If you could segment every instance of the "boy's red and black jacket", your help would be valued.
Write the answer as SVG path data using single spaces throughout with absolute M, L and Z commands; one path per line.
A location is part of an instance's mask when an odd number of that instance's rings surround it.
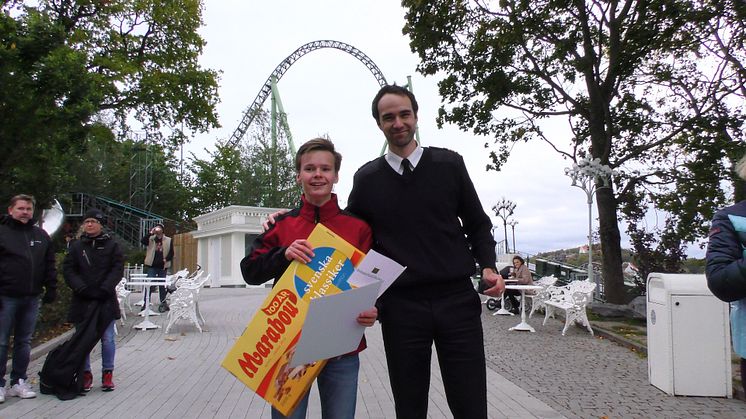
M 278 279 L 291 263 L 285 257 L 285 251 L 292 242 L 298 239 L 306 239 L 314 228 L 316 224 L 320 223 L 366 254 L 372 246 L 372 235 L 371 230 L 367 223 L 350 213 L 339 208 L 336 194 L 332 194 L 331 199 L 320 207 L 311 204 L 306 201 L 305 196 L 301 196 L 301 206 L 277 218 L 275 224 L 267 231 L 256 238 L 248 255 L 240 263 L 243 278 L 249 285 L 260 285 L 272 279 Z
M 301 206 L 277 218 L 275 224 L 268 230 L 256 238 L 248 255 L 240 263 L 243 278 L 249 285 L 259 285 L 271 279 L 279 279 L 290 264 L 284 254 L 286 249 L 294 240 L 307 238 L 317 223 L 321 223 L 360 250 L 367 253 L 372 245 L 372 233 L 370 227 L 361 219 L 339 208 L 336 194 L 332 194 L 331 199 L 320 207 L 312 205 L 306 201 L 305 196 L 301 196 Z M 357 349 L 349 354 L 358 353 L 367 347 L 364 335 Z

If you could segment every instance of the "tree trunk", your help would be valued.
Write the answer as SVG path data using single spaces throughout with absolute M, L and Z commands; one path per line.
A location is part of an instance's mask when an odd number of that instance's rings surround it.
M 602 272 L 605 298 L 607 302 L 615 304 L 624 304 L 628 303 L 623 280 L 620 235 L 616 206 L 616 201 L 614 197 L 612 187 L 605 187 L 597 190 L 596 194 L 597 208 L 599 216 L 600 236 L 602 255 Z

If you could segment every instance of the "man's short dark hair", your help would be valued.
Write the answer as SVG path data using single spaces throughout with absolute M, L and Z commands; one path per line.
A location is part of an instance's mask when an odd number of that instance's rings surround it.
M 298 150 L 295 157 L 295 164 L 296 172 L 300 172 L 301 159 L 302 155 L 306 154 L 313 151 L 329 151 L 334 157 L 335 163 L 334 161 L 335 172 L 338 173 L 340 169 L 342 158 L 341 154 L 336 151 L 333 143 L 329 139 L 321 138 L 314 138 L 303 144 Z
M 379 122 L 379 118 L 380 116 L 378 108 L 378 104 L 381 98 L 386 94 L 394 94 L 409 97 L 415 117 L 417 117 L 418 109 L 418 104 L 413 93 L 406 88 L 395 84 L 393 85 L 386 85 L 380 88 L 380 89 L 374 98 L 372 104 L 372 114 L 377 123 Z
M 19 201 L 24 201 L 31 202 L 31 203 L 34 208 L 36 203 L 33 196 L 24 194 L 19 194 L 14 196 L 10 199 L 9 206 L 7 207 L 11 208 L 14 207 L 18 200 Z

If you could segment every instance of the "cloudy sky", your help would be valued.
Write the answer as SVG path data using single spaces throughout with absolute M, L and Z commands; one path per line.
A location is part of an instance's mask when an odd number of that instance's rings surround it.
M 570 186 L 570 179 L 564 175 L 564 168 L 571 164 L 543 144 L 520 143 L 514 147 L 509 160 L 501 172 L 487 171 L 488 151 L 484 146 L 490 139 L 463 132 L 452 126 L 437 129 L 435 118 L 440 102 L 435 78 L 425 78 L 415 71 L 419 59 L 409 49 L 409 40 L 401 32 L 404 22 L 404 11 L 397 1 L 365 0 L 282 0 L 271 2 L 259 1 L 205 0 L 204 25 L 201 32 L 207 43 L 202 59 L 203 66 L 220 71 L 220 102 L 217 108 L 222 128 L 197 136 L 187 149 L 202 157 L 206 156 L 205 149 L 213 151 L 215 140 L 229 138 L 261 87 L 278 64 L 300 46 L 316 40 L 337 40 L 354 46 L 374 61 L 390 83 L 405 84 L 409 75 L 419 104 L 419 131 L 423 145 L 449 148 L 460 153 L 464 158 L 485 210 L 499 228 L 494 232 L 499 241 L 504 235 L 502 222 L 490 208 L 504 196 L 517 204 L 514 217 L 519 222 L 515 229 L 516 248 L 529 253 L 579 246 L 587 242 L 588 210 L 584 191 Z M 375 78 L 363 64 L 353 57 L 337 49 L 320 49 L 307 54 L 294 63 L 277 84 L 296 145 L 316 136 L 328 134 L 344 157 L 336 192 L 344 205 L 351 186 L 353 174 L 358 167 L 379 155 L 384 139 L 370 113 L 370 103 L 378 88 Z M 570 144 L 561 137 L 569 137 L 562 126 L 557 126 L 555 140 L 562 145 Z M 594 229 L 597 224 L 594 203 Z

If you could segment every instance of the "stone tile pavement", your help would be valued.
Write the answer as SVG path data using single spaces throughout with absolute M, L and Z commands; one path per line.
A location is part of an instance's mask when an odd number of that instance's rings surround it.
M 270 418 L 269 409 L 266 403 L 219 366 L 227 350 L 241 333 L 253 313 L 266 296 L 265 288 L 208 288 L 201 292 L 200 307 L 208 323 L 203 334 L 185 322 L 177 324 L 168 336 L 162 330 L 136 331 L 131 326 L 140 320 L 132 316 L 119 329 L 115 376 L 117 390 L 104 394 L 98 385 L 100 358 L 97 348 L 93 355 L 95 388 L 87 395 L 65 403 L 52 396 L 40 395 L 35 399 L 23 400 L 12 398 L 0 405 L 0 418 L 68 418 L 77 417 L 100 418 L 235 418 Z M 662 418 L 683 417 L 712 418 L 746 418 L 746 403 L 734 399 L 670 397 L 647 383 L 647 361 L 631 351 L 605 339 L 595 338 L 579 328 L 571 328 L 566 337 L 561 336 L 562 323 L 556 319 L 541 327 L 541 318 L 530 319 L 537 333 L 509 332 L 507 328 L 519 322 L 516 317 L 493 316 L 485 309 L 483 320 L 488 369 L 489 418 Z M 367 332 L 369 348 L 362 353 L 356 418 L 394 418 L 393 407 L 379 328 L 377 324 Z M 436 362 L 433 362 L 429 418 L 450 418 Z M 29 377 L 36 390 L 43 356 L 30 365 Z M 320 418 L 320 411 L 317 393 L 313 390 L 308 418 Z M 165 327 L 165 316 L 153 320 Z
M 536 316 L 528 321 L 536 329 L 536 333 L 523 333 L 507 332 L 508 328 L 518 323 L 517 316 L 493 316 L 485 309 L 483 319 L 485 330 L 485 344 L 488 368 L 501 375 L 568 418 L 746 418 L 746 403 L 740 400 L 720 398 L 670 396 L 648 383 L 647 358 L 606 338 L 591 336 L 585 328 L 571 327 L 565 337 L 561 335 L 563 321 L 550 319 L 546 326 L 542 326 L 543 316 Z

